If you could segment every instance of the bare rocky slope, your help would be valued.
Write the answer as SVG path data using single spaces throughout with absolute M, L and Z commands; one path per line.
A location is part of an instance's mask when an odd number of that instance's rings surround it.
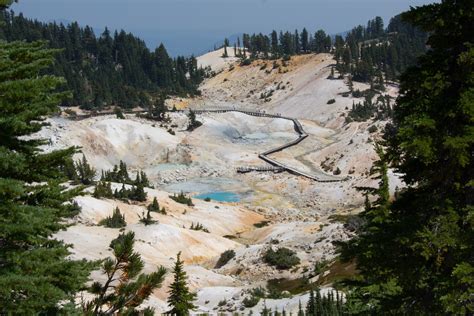
M 296 135 L 291 121 L 278 118 L 261 118 L 233 112 L 198 115 L 203 125 L 191 133 L 186 131 L 187 119 L 184 113 L 170 113 L 171 122 L 163 124 L 128 115 L 123 121 L 112 115 L 73 121 L 60 117 L 50 119 L 51 125 L 37 135 L 51 140 L 45 150 L 75 145 L 81 147 L 83 153 L 97 170 L 108 170 L 121 160 L 126 162 L 132 172 L 144 169 L 156 189 L 147 189 L 148 201 L 141 203 L 126 203 L 116 200 L 96 199 L 87 194 L 76 199 L 82 210 L 71 227 L 56 236 L 73 245 L 73 258 L 101 259 L 110 255 L 108 243 L 119 234 L 119 230 L 98 226 L 99 221 L 109 215 L 117 205 L 127 220 L 126 231 L 134 231 L 137 239 L 137 250 L 143 257 L 147 271 L 152 271 L 158 264 L 170 268 L 179 250 L 185 262 L 191 288 L 198 293 L 196 312 L 226 312 L 241 311 L 258 313 L 263 307 L 263 300 L 253 308 L 244 308 L 242 301 L 248 294 L 249 289 L 264 285 L 271 279 L 296 280 L 313 277 L 312 281 L 326 277 L 322 284 L 325 292 L 331 289 L 330 272 L 314 277 L 314 263 L 335 258 L 333 241 L 348 239 L 351 233 L 334 216 L 358 213 L 364 200 L 354 187 L 375 185 L 374 180 L 368 180 L 368 173 L 376 156 L 372 145 L 378 133 L 369 133 L 368 127 L 375 124 L 380 130 L 384 122 L 361 122 L 345 123 L 345 116 L 355 99 L 341 95 L 349 89 L 344 81 L 328 79 L 333 59 L 327 54 L 298 56 L 289 61 L 254 61 L 250 66 L 240 66 L 238 58 L 221 59 L 222 51 L 216 51 L 198 58 L 201 65 L 212 67 L 217 74 L 202 84 L 202 96 L 195 99 L 176 99 L 167 101 L 181 108 L 207 109 L 212 108 L 234 108 L 275 113 L 298 118 L 309 137 L 296 146 L 272 155 L 276 159 L 309 173 L 331 176 L 339 169 L 341 177 L 350 177 L 346 182 L 320 183 L 287 173 L 237 173 L 235 168 L 243 166 L 265 166 L 264 162 L 257 157 L 259 153 L 295 139 Z M 261 255 L 269 248 L 286 247 L 294 250 L 301 261 L 296 269 L 278 270 L 264 263 Z M 194 207 L 178 204 L 169 198 L 170 194 L 183 191 L 191 195 L 227 192 L 239 197 L 237 202 L 206 201 L 194 198 Z M 296 311 L 299 301 L 305 302 L 308 294 L 304 292 L 283 299 L 266 299 L 266 306 L 274 310 Z M 154 197 L 168 210 L 166 215 L 154 213 L 155 225 L 145 226 L 138 221 Z M 146 303 L 160 312 L 166 311 L 167 287 L 173 277 L 169 273 L 165 283 Z M 215 265 L 221 253 L 232 249 L 237 254 L 223 267 L 216 269 Z M 191 230 L 190 225 L 200 222 L 209 232 Z M 392 188 L 401 185 L 397 177 L 391 173 Z M 389 87 L 387 93 L 396 97 L 397 87 Z M 356 88 L 367 89 L 366 85 L 356 84 Z M 335 103 L 327 104 L 333 98 Z

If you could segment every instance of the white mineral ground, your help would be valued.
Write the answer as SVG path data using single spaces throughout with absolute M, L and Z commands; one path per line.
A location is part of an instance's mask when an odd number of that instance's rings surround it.
M 350 235 L 341 224 L 328 219 L 329 215 L 356 213 L 362 209 L 363 197 L 354 187 L 376 185 L 376 181 L 368 179 L 368 173 L 376 156 L 373 149 L 373 139 L 378 135 L 367 131 L 372 122 L 345 124 L 345 116 L 355 99 L 341 95 L 349 89 L 344 81 L 327 79 L 334 61 L 326 54 L 293 57 L 285 67 L 280 60 L 274 70 L 272 61 L 258 61 L 248 66 L 240 66 L 237 58 L 222 59 L 222 50 L 204 55 L 198 59 L 201 65 L 212 67 L 218 74 L 201 84 L 202 96 L 195 99 L 176 99 L 167 101 L 179 107 L 204 108 L 232 107 L 264 111 L 299 118 L 309 137 L 296 146 L 272 155 L 276 159 L 306 172 L 331 178 L 338 167 L 341 171 L 340 177 L 351 176 L 347 182 L 320 183 L 284 172 L 238 174 L 235 169 L 240 166 L 266 166 L 257 156 L 262 152 L 297 138 L 292 122 L 282 119 L 259 118 L 238 113 L 208 114 L 197 116 L 205 124 L 191 133 L 186 131 L 187 117 L 181 113 L 170 113 L 172 122 L 165 126 L 129 115 L 123 121 L 110 115 L 73 122 L 64 118 L 50 118 L 51 125 L 40 132 L 39 136 L 50 140 L 46 150 L 78 145 L 91 164 L 98 170 L 109 170 L 122 159 L 132 171 L 144 170 L 157 189 L 148 189 L 147 203 L 126 203 L 115 200 L 99 200 L 87 195 L 75 198 L 82 210 L 70 228 L 57 234 L 57 238 L 73 245 L 72 258 L 100 259 L 111 255 L 108 245 L 119 233 L 119 229 L 110 229 L 96 225 L 118 206 L 128 222 L 125 231 L 134 231 L 136 235 L 136 250 L 142 255 L 147 273 L 161 264 L 170 269 L 178 251 L 182 251 L 191 288 L 198 293 L 198 312 L 239 311 L 247 289 L 262 285 L 271 278 L 299 278 L 321 258 L 331 259 L 335 256 L 332 241 L 348 239 Z M 301 260 L 299 269 L 280 272 L 262 262 L 262 254 L 276 239 L 281 246 L 293 249 Z M 242 199 L 239 203 L 218 203 L 193 199 L 194 207 L 185 206 L 169 199 L 170 192 L 186 191 L 191 194 L 224 191 L 239 193 Z M 154 197 L 167 209 L 167 215 L 152 213 L 158 224 L 145 226 L 137 221 Z M 307 293 L 287 299 L 266 301 L 267 308 L 296 312 L 299 300 L 306 303 Z M 147 303 L 159 312 L 166 311 L 167 288 L 172 276 L 170 272 L 162 288 L 155 291 Z M 213 269 L 220 254 L 229 249 L 235 250 L 236 256 L 221 269 Z M 211 233 L 189 230 L 192 223 L 202 223 Z M 397 176 L 390 172 L 391 189 L 402 185 Z M 266 220 L 271 224 L 258 229 L 253 225 Z M 398 89 L 390 86 L 386 92 L 395 97 Z M 260 95 L 271 91 L 272 95 L 266 103 Z M 264 307 L 262 301 L 252 309 L 256 314 Z M 367 89 L 366 85 L 354 83 L 356 89 Z M 380 132 L 385 122 L 376 122 Z M 221 300 L 228 302 L 225 306 L 217 307 Z M 335 104 L 326 104 L 329 99 L 335 99 Z M 169 127 L 175 131 L 175 136 L 168 132 Z M 101 278 L 96 271 L 92 276 Z M 330 290 L 330 283 L 324 290 Z

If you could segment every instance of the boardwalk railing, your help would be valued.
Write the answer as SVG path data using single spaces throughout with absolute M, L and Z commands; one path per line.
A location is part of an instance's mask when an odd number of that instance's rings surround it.
M 192 110 L 195 114 L 212 113 L 219 113 L 236 112 L 258 117 L 278 118 L 292 121 L 296 132 L 299 137 L 295 140 L 273 149 L 268 150 L 258 155 L 258 157 L 272 166 L 273 167 L 241 167 L 237 168 L 238 172 L 242 173 L 254 171 L 260 171 L 267 172 L 271 171 L 276 172 L 280 172 L 285 170 L 293 174 L 305 177 L 318 182 L 339 182 L 348 180 L 348 177 L 339 179 L 322 179 L 316 176 L 299 170 L 268 157 L 268 155 L 275 153 L 296 145 L 308 137 L 301 124 L 297 119 L 289 117 L 263 112 L 259 112 L 229 108 L 230 109 L 214 109 Z M 69 118 L 73 120 L 81 120 L 93 117 L 116 114 L 113 112 L 97 112 L 83 115 L 70 116 Z M 146 110 L 141 110 L 137 111 L 124 111 L 123 114 L 139 114 L 149 112 Z M 181 109 L 176 112 L 186 112 Z
M 193 112 L 197 114 L 210 113 L 216 113 L 237 112 L 252 116 L 274 118 L 279 118 L 289 120 L 293 122 L 294 128 L 299 135 L 297 139 L 276 148 L 268 150 L 258 155 L 258 157 L 273 166 L 268 168 L 262 167 L 243 167 L 237 168 L 238 172 L 242 173 L 254 171 L 273 171 L 277 170 L 280 171 L 285 170 L 293 174 L 305 177 L 318 182 L 328 183 L 345 181 L 349 179 L 349 177 L 337 179 L 323 179 L 279 162 L 273 159 L 268 157 L 268 155 L 275 153 L 296 145 L 308 137 L 301 124 L 297 119 L 268 113 L 233 109 L 206 109 L 204 110 L 193 110 Z
M 258 172 L 280 172 L 285 171 L 285 169 L 281 167 L 271 166 L 249 166 L 245 167 L 238 167 L 237 170 L 238 173 Z

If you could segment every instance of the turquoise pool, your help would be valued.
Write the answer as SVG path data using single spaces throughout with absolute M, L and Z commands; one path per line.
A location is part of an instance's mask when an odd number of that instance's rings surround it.
M 209 198 L 214 201 L 223 202 L 238 202 L 241 200 L 241 196 L 239 194 L 232 192 L 208 192 L 210 193 L 205 193 L 194 196 L 194 198 L 200 199 L 205 200 L 203 199 Z

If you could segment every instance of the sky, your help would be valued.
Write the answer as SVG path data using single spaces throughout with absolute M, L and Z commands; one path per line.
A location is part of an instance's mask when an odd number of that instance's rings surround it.
M 47 22 L 54 20 L 59 21 L 77 21 L 81 25 L 89 25 L 99 32 L 106 26 L 112 29 L 123 29 L 136 35 L 145 40 L 148 46 L 153 49 L 163 41 L 171 55 L 199 55 L 212 49 L 216 43 L 220 42 L 226 37 L 231 37 L 243 33 L 269 33 L 273 30 L 292 30 L 306 28 L 312 33 L 321 28 L 331 35 L 346 31 L 359 24 L 365 25 L 368 20 L 380 15 L 387 25 L 392 16 L 407 10 L 412 6 L 418 6 L 434 2 L 434 0 L 20 0 L 11 7 L 16 13 L 22 12 L 25 16 Z

